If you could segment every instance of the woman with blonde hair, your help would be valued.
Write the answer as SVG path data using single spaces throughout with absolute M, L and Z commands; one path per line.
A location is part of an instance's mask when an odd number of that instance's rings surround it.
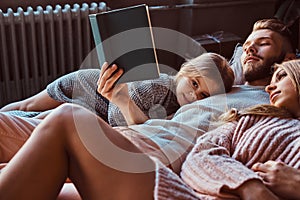
M 220 118 L 227 123 L 199 138 L 196 145 L 188 156 L 182 168 L 181 177 L 188 185 L 200 194 L 204 194 L 226 199 L 271 199 L 284 198 L 288 196 L 292 198 L 293 192 L 286 193 L 282 192 L 279 187 L 268 187 L 263 177 L 251 170 L 251 166 L 255 171 L 259 171 L 256 163 L 264 163 L 270 160 L 275 161 L 281 161 L 287 165 L 296 169 L 300 169 L 300 91 L 300 60 L 291 60 L 275 66 L 275 71 L 270 84 L 265 88 L 270 96 L 270 105 L 260 105 L 239 111 L 234 108 Z M 295 195 L 298 191 L 293 191 Z M 296 195 L 293 198 L 300 197 Z

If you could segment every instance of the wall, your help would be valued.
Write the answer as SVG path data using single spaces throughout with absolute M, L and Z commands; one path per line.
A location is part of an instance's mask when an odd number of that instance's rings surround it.
M 145 1 L 141 0 L 122 1 L 118 0 L 111 0 L 106 3 L 112 9 L 124 7 L 144 3 L 146 3 L 151 6 L 161 6 L 161 8 L 157 7 L 151 14 L 153 26 L 165 27 L 177 30 L 189 35 L 195 35 L 205 33 L 210 33 L 219 30 L 229 31 L 238 35 L 244 38 L 248 33 L 254 21 L 260 18 L 272 17 L 277 9 L 280 0 L 193 0 L 175 0 L 177 1 L 168 0 L 164 1 L 152 0 Z M 48 4 L 54 6 L 58 4 L 62 5 L 68 3 L 70 4 L 86 2 L 86 3 L 97 2 L 93 0 L 31 0 L 27 1 L 19 0 L 1 0 L 0 8 L 5 13 L 8 7 L 16 10 L 18 6 L 23 7 L 25 10 L 29 5 L 34 8 L 39 5 L 44 7 Z M 186 5 L 184 6 L 176 6 L 177 5 Z M 189 4 L 193 1 L 193 5 Z
M 194 36 L 204 34 L 211 34 L 220 30 L 227 32 L 233 33 L 241 38 L 243 42 L 251 29 L 254 22 L 259 19 L 273 17 L 279 6 L 285 0 L 167 0 L 163 1 L 157 0 L 133 0 L 129 1 L 113 0 L 108 0 L 107 5 L 112 9 L 130 6 L 145 3 L 151 6 L 150 14 L 153 26 L 167 28 L 181 32 L 190 36 Z M 16 10 L 19 5 L 25 9 L 29 5 L 34 8 L 39 5 L 43 7 L 49 4 L 53 6 L 60 4 L 62 5 L 67 3 L 72 4 L 85 2 L 87 3 L 96 2 L 93 0 L 31 0 L 27 1 L 19 0 L 1 0 L 0 8 L 4 13 L 9 8 Z M 294 40 L 298 39 L 298 35 L 296 35 Z M 296 31 L 298 31 L 298 27 L 295 27 Z
M 101 1 L 93 0 L 25 0 L 27 1 L 21 0 L 1 0 L 0 9 L 4 10 L 3 11 L 7 10 L 7 8 L 11 8 L 15 10 L 16 10 L 17 7 L 21 7 L 25 8 L 28 6 L 36 7 L 37 6 L 41 6 L 45 7 L 47 5 L 51 5 L 53 6 L 57 4 L 63 5 L 65 4 L 84 3 L 99 2 Z M 108 4 L 109 4 L 112 9 L 130 6 L 140 4 L 146 3 L 150 6 L 165 5 L 171 5 L 176 4 L 182 2 L 179 0 L 176 1 L 172 0 L 166 0 L 162 1 L 158 0 L 146 0 L 148 1 L 142 0 L 132 0 L 128 1 L 120 0 L 110 0 L 108 1 L 104 1 Z

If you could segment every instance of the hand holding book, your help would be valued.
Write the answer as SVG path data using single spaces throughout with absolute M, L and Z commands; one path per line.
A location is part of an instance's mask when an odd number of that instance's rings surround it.
M 126 83 L 120 83 L 116 84 L 121 76 L 122 76 L 124 72 L 122 68 L 118 68 L 117 64 L 109 65 L 106 61 L 101 68 L 100 75 L 97 83 L 98 87 L 97 90 L 102 96 L 106 98 L 111 102 L 118 106 L 125 118 L 128 125 L 135 124 L 143 123 L 149 119 L 135 103 L 130 97 L 128 91 L 128 87 Z
M 144 5 L 140 5 L 94 14 L 89 16 L 96 47 L 98 59 L 101 66 L 105 61 L 107 62 L 116 64 L 124 70 L 123 76 L 119 78 L 118 83 L 154 79 L 159 78 L 159 69 L 150 19 L 148 6 L 143 4 Z
M 122 75 L 123 73 L 123 69 L 118 67 L 116 64 L 110 65 L 106 62 L 105 61 L 101 68 L 100 75 L 97 84 L 98 86 L 97 90 L 102 96 L 106 98 L 111 102 L 118 104 L 119 100 L 123 101 L 130 98 L 128 93 L 128 89 L 127 84 L 123 83 L 116 84 L 118 80 Z

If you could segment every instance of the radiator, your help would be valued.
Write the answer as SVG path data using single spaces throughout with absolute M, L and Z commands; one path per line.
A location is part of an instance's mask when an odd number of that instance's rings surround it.
M 24 10 L 20 7 L 15 11 L 9 8 L 5 14 L 0 8 L 0 100 L 0 107 L 13 101 L 20 100 L 35 94 L 45 88 L 47 84 L 62 75 L 78 69 L 83 61 L 90 51 L 94 48 L 94 44 L 88 17 L 89 14 L 105 11 L 107 8 L 105 2 L 98 3 L 66 5 L 62 6 L 58 5 L 54 7 L 47 5 L 45 9 L 39 6 L 34 10 L 31 6 Z

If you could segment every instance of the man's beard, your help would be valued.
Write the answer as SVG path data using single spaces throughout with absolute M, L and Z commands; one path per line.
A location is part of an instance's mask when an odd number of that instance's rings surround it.
M 248 66 L 245 68 L 247 69 L 244 73 L 245 81 L 250 82 L 263 79 L 271 76 L 272 75 L 271 70 L 271 66 L 267 65 L 260 65 L 260 66 L 256 64 L 251 63 L 247 63 Z
M 271 58 L 267 60 L 265 60 L 265 62 L 261 64 L 261 63 L 249 63 L 245 64 L 249 66 L 245 67 L 247 66 L 244 67 L 248 70 L 244 71 L 244 75 L 245 81 L 250 82 L 263 79 L 266 78 L 271 77 L 273 73 L 273 69 L 272 68 L 275 63 L 281 63 L 284 59 L 285 56 L 283 54 L 276 58 Z

